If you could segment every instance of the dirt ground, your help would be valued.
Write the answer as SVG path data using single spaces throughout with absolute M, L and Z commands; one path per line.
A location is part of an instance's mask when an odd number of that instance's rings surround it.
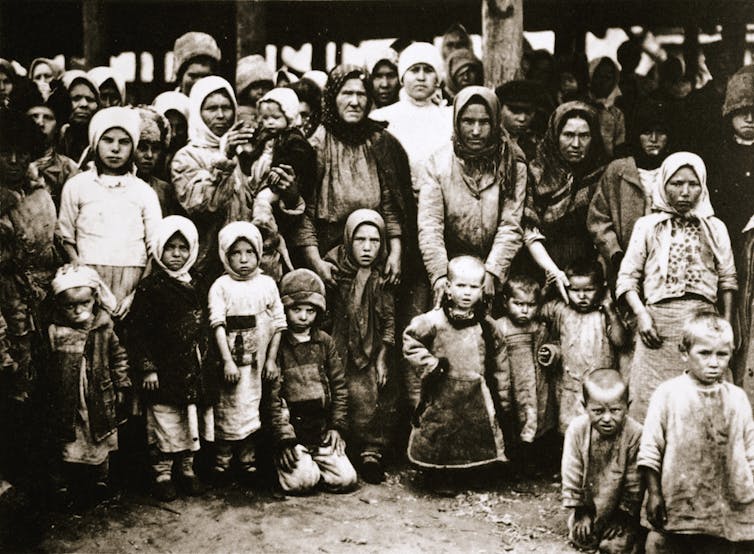
M 389 473 L 386 483 L 378 486 L 361 483 L 355 492 L 339 495 L 320 493 L 305 497 L 294 497 L 266 492 L 249 492 L 233 486 L 212 490 L 200 498 L 182 498 L 167 504 L 160 504 L 147 494 L 131 493 L 120 495 L 88 511 L 54 515 L 41 526 L 36 545 L 11 550 L 25 552 L 143 553 L 294 552 L 351 553 L 393 552 L 478 553 L 508 552 L 575 553 L 565 542 L 565 512 L 560 506 L 558 481 L 543 478 L 514 482 L 505 476 L 494 478 L 486 483 L 441 494 L 427 492 L 418 473 L 409 469 Z

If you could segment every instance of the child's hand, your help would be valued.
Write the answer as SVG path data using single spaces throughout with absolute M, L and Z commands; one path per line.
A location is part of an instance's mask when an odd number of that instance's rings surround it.
M 232 359 L 224 361 L 224 376 L 226 383 L 235 385 L 240 379 L 240 372 L 238 368 Z
M 576 517 L 573 526 L 573 536 L 579 543 L 584 544 L 589 543 L 593 532 L 593 516 L 587 512 Z
M 663 342 L 656 329 L 651 315 L 644 309 L 637 317 L 637 331 L 638 331 L 643 343 L 648 347 L 654 349 L 660 348 L 662 346 Z
M 126 395 L 125 391 L 119 389 L 116 393 L 116 403 L 118 408 L 122 408 L 125 406 L 126 400 Z
M 327 446 L 332 447 L 335 453 L 339 455 L 344 455 L 346 446 L 345 442 L 338 431 L 334 429 L 329 429 L 326 433 L 324 441 L 324 445 Z
M 133 292 L 125 297 L 121 301 L 117 306 L 113 314 L 117 318 L 121 319 L 125 317 L 130 309 L 132 303 L 134 299 L 135 292 Z
M 143 378 L 142 385 L 145 391 L 157 391 L 159 388 L 159 383 L 158 376 L 157 372 L 148 372 Z
M 662 530 L 667 520 L 666 508 L 662 494 L 654 493 L 648 489 L 646 509 L 646 516 L 648 521 L 655 529 Z
M 376 362 L 377 378 L 377 382 L 378 388 L 382 388 L 386 383 L 388 374 L 387 353 L 387 348 L 383 345 L 378 355 Z
M 540 365 L 544 367 L 548 367 L 553 364 L 556 354 L 555 349 L 550 345 L 542 345 L 537 354 L 537 361 Z
M 274 359 L 268 358 L 265 363 L 263 368 L 262 377 L 267 380 L 274 380 L 280 377 L 280 372 L 278 367 Z
M 616 537 L 622 536 L 630 525 L 633 518 L 621 510 L 617 510 L 615 515 L 609 524 L 605 526 L 601 535 L 602 539 L 610 540 Z
M 297 465 L 298 457 L 297 445 L 292 445 L 282 450 L 278 458 L 278 464 L 280 468 L 287 472 L 291 472 Z

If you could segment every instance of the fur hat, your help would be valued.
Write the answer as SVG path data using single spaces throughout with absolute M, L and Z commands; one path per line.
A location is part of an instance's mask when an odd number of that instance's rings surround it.
M 726 89 L 725 99 L 722 110 L 723 117 L 726 117 L 736 111 L 745 108 L 750 108 L 754 107 L 754 74 L 749 70 L 745 71 L 739 70 L 729 80 Z
M 201 56 L 206 56 L 218 62 L 221 60 L 221 52 L 214 38 L 208 34 L 200 32 L 189 32 L 176 39 L 173 50 L 174 58 L 174 77 L 177 79 L 181 74 L 184 67 L 191 59 Z
M 282 302 L 285 307 L 289 307 L 301 303 L 308 303 L 318 308 L 323 311 L 326 309 L 325 290 L 324 284 L 318 275 L 310 270 L 301 268 L 292 271 L 283 276 L 280 285 L 280 293 Z
M 141 128 L 139 140 L 155 143 L 161 143 L 164 149 L 169 146 L 171 138 L 171 128 L 168 120 L 155 109 L 153 107 L 141 106 L 136 108 L 141 118 Z
M 258 55 L 250 55 L 240 59 L 237 64 L 236 73 L 236 94 L 241 95 L 251 84 L 261 81 L 265 81 L 273 83 L 274 77 L 274 73 L 267 63 L 264 56 Z

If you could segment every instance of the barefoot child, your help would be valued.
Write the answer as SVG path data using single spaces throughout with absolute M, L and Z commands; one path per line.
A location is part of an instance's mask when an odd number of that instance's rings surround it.
M 484 315 L 482 300 L 486 266 L 476 258 L 461 255 L 448 263 L 446 294 L 441 307 L 414 318 L 403 334 L 403 354 L 412 367 L 421 374 L 421 398 L 417 407 L 408 446 L 408 457 L 411 462 L 424 469 L 470 468 L 507 460 L 504 449 L 503 437 L 498 420 L 509 407 L 510 372 L 505 341 L 492 320 Z
M 742 389 L 724 381 L 733 347 L 733 332 L 729 322 L 714 313 L 704 313 L 692 317 L 683 327 L 681 358 L 687 371 L 657 386 L 649 403 L 637 463 L 647 488 L 646 517 L 652 528 L 647 539 L 646 554 L 700 552 L 721 554 L 752 551 L 752 542 L 747 547 L 737 542 L 754 540 L 754 424 L 751 405 Z
M 134 350 L 132 358 L 135 362 L 136 374 L 140 375 L 146 409 L 147 439 L 154 480 L 154 493 L 160 500 L 169 501 L 176 499 L 176 491 L 172 478 L 174 464 L 182 491 L 190 495 L 197 495 L 202 491 L 194 471 L 194 454 L 200 448 L 197 407 L 200 385 L 201 353 L 206 350 L 205 295 L 200 292 L 196 279 L 189 272 L 198 256 L 198 236 L 196 228 L 190 220 L 180 216 L 167 216 L 158 226 L 152 246 L 154 269 L 139 285 L 129 317 L 129 336 Z
M 284 331 L 278 353 L 278 363 L 281 378 L 273 384 L 271 397 L 281 397 L 290 412 L 290 424 L 279 440 L 283 449 L 278 459 L 278 479 L 283 490 L 287 492 L 309 492 L 321 481 L 328 490 L 343 491 L 352 488 L 357 482 L 356 472 L 345 454 L 345 442 L 342 437 L 347 430 L 348 391 L 344 369 L 332 338 L 316 326 L 326 309 L 325 286 L 315 273 L 306 269 L 297 269 L 284 276 L 280 284 L 280 290 L 289 328 Z
M 582 404 L 586 413 L 575 418 L 569 426 L 565 436 L 561 473 L 562 477 L 563 505 L 571 510 L 568 525 L 570 541 L 579 549 L 620 554 L 632 554 L 636 552 L 641 502 L 640 481 L 636 462 L 641 436 L 641 425 L 628 416 L 628 389 L 617 370 L 611 369 L 598 369 L 584 378 Z
M 256 432 L 261 428 L 260 403 L 262 395 L 262 378 L 277 378 L 278 370 L 275 362 L 282 332 L 286 327 L 285 315 L 275 282 L 260 272 L 258 267 L 263 248 L 261 235 L 255 226 L 249 222 L 236 221 L 225 226 L 218 235 L 219 253 L 226 272 L 214 282 L 209 293 L 209 320 L 222 364 L 222 379 L 213 409 L 216 446 L 214 476 L 221 480 L 227 476 L 233 457 L 237 460 L 246 479 L 252 481 L 256 473 Z

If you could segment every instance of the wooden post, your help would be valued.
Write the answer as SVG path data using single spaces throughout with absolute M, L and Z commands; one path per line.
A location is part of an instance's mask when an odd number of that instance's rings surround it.
M 108 32 L 107 27 L 108 23 L 105 5 L 103 0 L 84 0 L 82 6 L 83 38 L 83 55 L 88 65 L 91 67 L 103 65 L 109 65 L 109 54 L 107 42 Z
M 267 42 L 267 27 L 266 8 L 263 1 L 256 0 L 238 0 L 236 3 L 236 31 L 237 55 L 238 59 L 253 54 L 265 55 L 265 50 Z
M 521 57 L 523 52 L 523 0 L 482 0 L 482 9 L 483 63 L 486 85 L 493 87 L 519 77 Z

